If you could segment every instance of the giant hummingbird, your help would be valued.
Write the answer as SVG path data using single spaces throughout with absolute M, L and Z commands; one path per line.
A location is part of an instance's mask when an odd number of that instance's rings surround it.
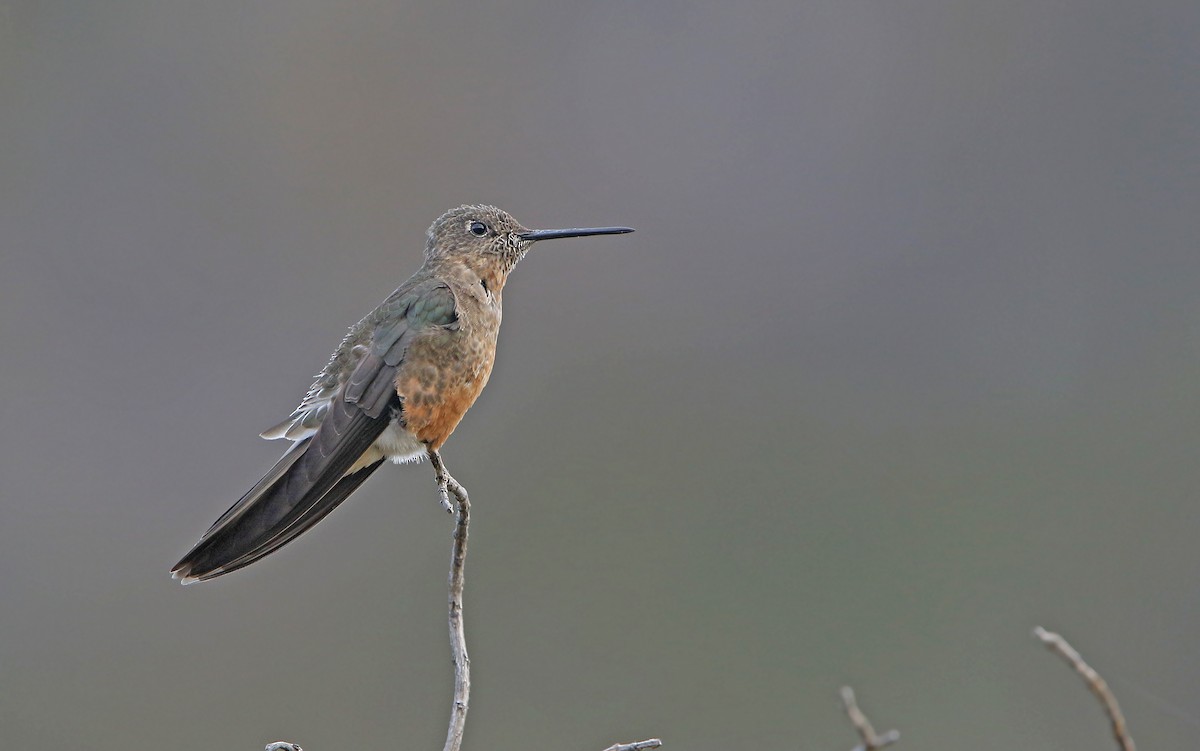
M 536 242 L 550 239 L 633 232 L 625 227 L 542 230 L 528 230 L 507 213 L 492 206 L 464 205 L 443 214 L 428 230 L 422 267 L 349 331 L 299 405 L 283 422 L 261 433 L 264 439 L 290 439 L 292 446 L 264 477 L 214 523 L 201 539 L 172 569 L 173 576 L 187 583 L 215 578 L 243 567 L 279 549 L 321 520 L 360 486 L 387 458 L 398 463 L 416 461 L 429 454 L 441 472 L 438 452 L 485 386 L 492 371 L 502 310 L 502 294 L 508 275 Z

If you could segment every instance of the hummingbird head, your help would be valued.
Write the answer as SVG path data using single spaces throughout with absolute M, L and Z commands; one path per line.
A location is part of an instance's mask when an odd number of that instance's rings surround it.
M 500 270 L 505 276 L 538 240 L 604 234 L 619 234 L 633 232 L 631 228 L 613 227 L 548 230 L 528 230 L 507 212 L 493 206 L 481 205 L 464 205 L 447 212 L 437 219 L 428 230 L 425 257 L 430 260 L 445 258 L 458 258 L 473 265 L 481 261 Z
M 447 212 L 438 218 L 427 231 L 426 258 L 470 256 L 495 260 L 512 258 L 513 265 L 528 249 L 528 244 L 520 240 L 520 235 L 529 231 L 506 212 L 493 206 L 479 205 L 463 205 Z

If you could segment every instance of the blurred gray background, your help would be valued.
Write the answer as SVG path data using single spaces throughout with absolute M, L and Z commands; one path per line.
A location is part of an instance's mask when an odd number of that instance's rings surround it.
M 441 747 L 452 685 L 444 614 L 450 519 L 438 508 L 429 466 L 388 468 L 302 541 L 237 575 L 184 590 L 167 569 L 280 453 L 255 435 L 290 412 L 347 327 L 417 269 L 426 226 L 460 202 L 495 202 L 532 227 L 628 223 L 636 235 L 540 245 L 509 282 L 500 356 L 490 386 L 448 445 L 446 460 L 475 498 L 466 611 L 475 676 L 467 749 L 588 748 L 659 735 L 675 750 L 848 748 L 856 741 L 835 697 L 848 682 L 879 727 L 900 727 L 905 749 L 1074 749 L 1112 745 L 1102 715 L 1077 678 L 1029 637 L 1036 623 L 1063 631 L 1110 679 L 1144 748 L 1185 748 L 1200 730 L 1200 294 L 1200 5 L 1195 0 L 658 2 L 0 2 L 0 420 L 0 746 L 14 748 L 250 750 L 284 737 L 311 750 Z

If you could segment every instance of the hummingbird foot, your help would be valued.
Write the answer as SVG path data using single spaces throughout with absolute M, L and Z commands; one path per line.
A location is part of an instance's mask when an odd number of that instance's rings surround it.
M 454 495 L 460 506 L 469 506 L 468 492 L 448 471 L 438 451 L 430 447 L 427 452 L 435 472 L 440 504 L 447 513 L 454 514 L 454 509 L 449 499 L 450 493 Z

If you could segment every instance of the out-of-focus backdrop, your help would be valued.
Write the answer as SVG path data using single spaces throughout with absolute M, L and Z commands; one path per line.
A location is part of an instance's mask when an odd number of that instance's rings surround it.
M 440 746 L 452 688 L 444 609 L 450 521 L 437 505 L 429 466 L 389 468 L 299 543 L 234 576 L 184 590 L 166 570 L 281 451 L 255 436 L 291 410 L 346 329 L 419 266 L 425 229 L 443 210 L 464 202 L 495 202 L 533 227 L 630 224 L 637 234 L 539 245 L 509 282 L 500 354 L 491 385 L 448 445 L 446 460 L 476 500 L 466 606 L 475 680 L 467 748 L 593 748 L 654 735 L 680 750 L 848 748 L 855 741 L 835 694 L 848 682 L 879 726 L 902 728 L 907 749 L 1106 747 L 1112 740 L 1079 680 L 1028 635 L 1036 623 L 1063 631 L 1110 679 L 1144 748 L 1185 748 L 1200 729 L 1200 5 L 1193 0 L 690 2 L 0 2 L 0 746 L 13 748 L 253 750 L 281 736 L 315 750 Z

